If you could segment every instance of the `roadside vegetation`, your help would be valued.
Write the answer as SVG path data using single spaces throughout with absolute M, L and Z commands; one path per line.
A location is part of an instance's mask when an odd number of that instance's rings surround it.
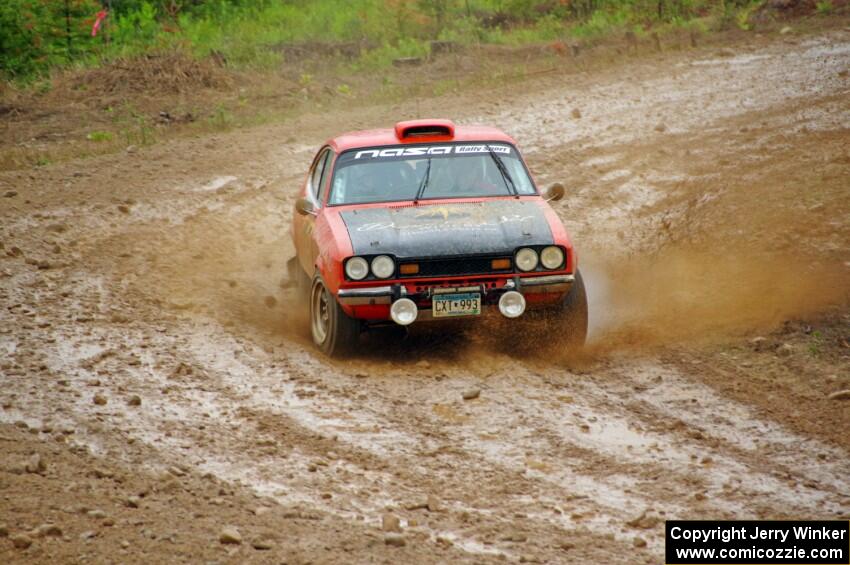
M 43 75 L 56 67 L 91 66 L 116 59 L 177 50 L 198 58 L 210 57 L 236 68 L 263 69 L 276 68 L 299 46 L 320 46 L 348 56 L 355 68 L 388 68 L 398 58 L 427 56 L 433 40 L 470 44 L 520 45 L 538 42 L 583 40 L 626 33 L 639 37 L 669 28 L 684 27 L 703 31 L 730 25 L 747 26 L 747 17 L 764 0 L 356 0 L 40 0 L 4 0 L 0 5 L 0 70 L 6 78 L 27 81 Z M 829 11 L 833 4 L 826 0 L 818 3 L 818 10 Z M 92 34 L 99 13 L 101 17 L 100 27 Z
M 848 0 L 145 0 L 1 0 L 0 5 L 0 170 L 22 169 L 154 144 L 166 140 L 285 120 L 340 105 L 366 105 L 449 95 L 471 88 L 486 89 L 519 82 L 542 73 L 573 73 L 620 63 L 644 53 L 709 46 L 723 47 L 754 31 L 815 28 L 847 22 Z

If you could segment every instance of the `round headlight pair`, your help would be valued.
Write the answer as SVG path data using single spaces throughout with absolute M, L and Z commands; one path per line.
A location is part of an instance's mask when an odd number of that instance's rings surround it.
M 522 248 L 516 253 L 515 262 L 518 268 L 523 271 L 530 271 L 535 270 L 539 262 L 539 257 L 536 251 L 530 248 Z
M 384 279 L 391 277 L 393 275 L 395 268 L 395 264 L 392 258 L 386 255 L 382 255 L 374 258 L 371 263 L 371 271 L 376 277 Z
M 543 267 L 550 270 L 559 268 L 563 264 L 564 258 L 564 254 L 560 247 L 554 246 L 548 246 L 541 251 L 539 255 L 536 250 L 529 248 L 522 248 L 516 254 L 515 259 L 515 263 L 519 269 L 526 272 L 535 270 L 540 262 Z
M 370 269 L 369 263 L 363 257 L 352 257 L 345 263 L 345 271 L 347 276 L 353 280 L 362 280 L 368 276 Z M 392 258 L 386 255 L 381 255 L 374 258 L 371 263 L 371 272 L 378 278 L 385 279 L 391 277 L 395 269 L 395 264 Z
M 561 248 L 556 246 L 548 246 L 541 251 L 540 256 L 541 262 L 546 269 L 556 269 L 562 266 L 564 259 L 564 254 Z

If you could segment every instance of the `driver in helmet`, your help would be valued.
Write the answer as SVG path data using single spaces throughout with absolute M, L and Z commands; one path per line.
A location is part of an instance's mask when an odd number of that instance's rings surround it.
M 451 159 L 449 163 L 450 184 L 452 192 L 463 194 L 476 195 L 492 194 L 498 191 L 498 187 L 492 184 L 484 175 L 484 163 L 480 157 L 473 158 L 459 158 Z

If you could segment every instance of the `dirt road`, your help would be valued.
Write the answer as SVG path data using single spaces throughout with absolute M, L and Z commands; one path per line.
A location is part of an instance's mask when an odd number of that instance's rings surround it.
M 850 403 L 828 395 L 850 387 L 850 148 L 850 29 L 809 36 L 780 36 L 749 46 L 664 53 L 623 66 L 567 75 L 553 73 L 504 88 L 354 111 L 324 109 L 295 121 L 44 168 L 0 174 L 0 376 L 0 561 L 186 562 L 660 562 L 666 518 L 850 518 Z M 541 186 L 559 179 L 569 190 L 558 210 L 577 242 L 590 293 L 592 340 L 587 357 L 567 360 L 549 345 L 552 327 L 507 346 L 485 331 L 419 332 L 400 342 L 392 335 L 375 335 L 361 354 L 343 362 L 330 362 L 312 350 L 282 279 L 292 250 L 287 233 L 294 191 L 320 142 L 340 130 L 385 125 L 417 113 L 498 125 L 517 137 Z

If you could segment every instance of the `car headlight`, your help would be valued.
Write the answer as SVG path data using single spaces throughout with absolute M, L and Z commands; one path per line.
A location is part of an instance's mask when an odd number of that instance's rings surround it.
M 376 277 L 384 279 L 389 278 L 394 273 L 395 267 L 393 259 L 386 255 L 381 255 L 372 259 L 371 270 Z
M 346 275 L 353 280 L 362 280 L 369 274 L 369 267 L 367 261 L 361 257 L 352 257 L 346 262 L 345 269 Z
M 546 269 L 556 269 L 563 264 L 564 254 L 560 247 L 554 246 L 550 246 L 543 249 L 540 255 L 541 262 Z
M 520 270 L 525 271 L 532 271 L 537 267 L 539 259 L 537 252 L 533 249 L 529 248 L 521 248 L 516 254 L 515 259 L 515 263 Z

